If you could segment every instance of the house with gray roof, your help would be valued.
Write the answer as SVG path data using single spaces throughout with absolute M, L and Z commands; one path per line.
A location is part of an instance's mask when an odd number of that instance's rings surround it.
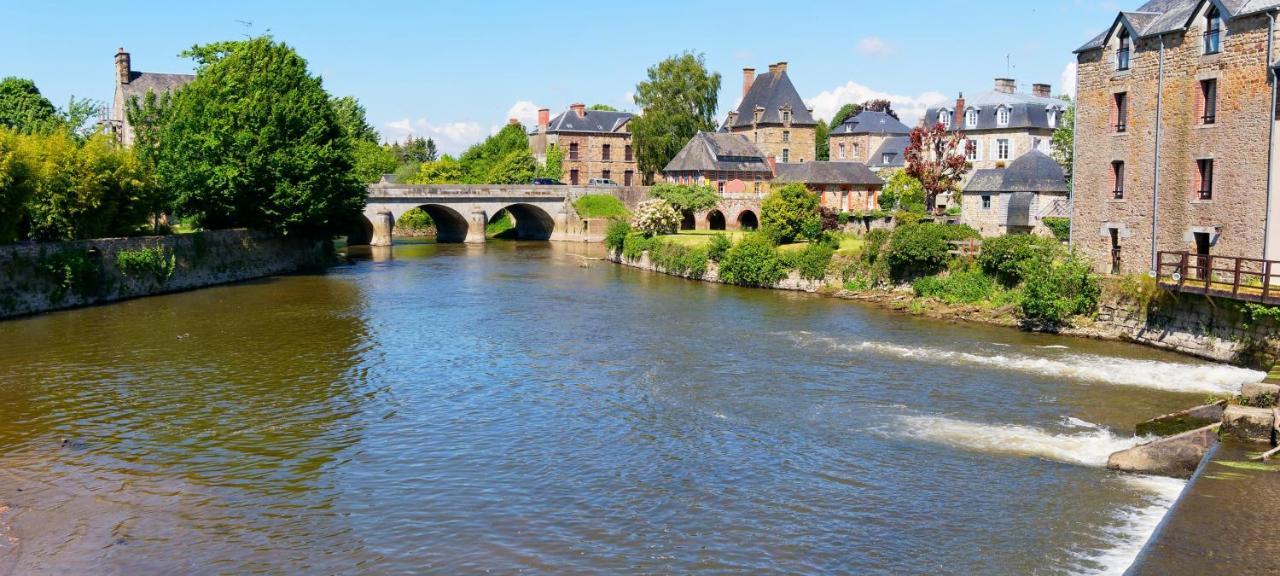
M 637 165 L 631 144 L 630 121 L 635 115 L 627 112 L 588 110 L 583 103 L 574 103 L 567 110 L 552 118 L 548 108 L 539 109 L 538 125 L 528 134 L 531 152 L 539 162 L 545 164 L 547 151 L 553 146 L 558 147 L 562 155 L 563 182 L 570 184 L 584 184 L 592 179 L 611 180 L 625 186 L 639 185 L 636 175 Z
M 886 170 L 900 169 L 905 167 L 905 152 L 910 143 L 910 138 L 906 136 L 893 136 L 883 140 L 878 148 L 871 153 L 866 164 L 872 170 L 878 172 Z
M 719 130 L 722 132 L 742 135 L 780 163 L 800 163 L 814 160 L 816 156 L 816 120 L 787 75 L 787 62 L 779 62 L 769 66 L 766 74 L 755 75 L 755 68 L 743 68 L 742 99 L 736 109 L 731 111 Z
M 889 139 L 908 136 L 911 129 L 894 117 L 884 112 L 866 110 L 850 117 L 832 130 L 829 135 L 829 155 L 831 160 L 870 163 L 877 159 L 872 155 Z
M 962 132 L 965 136 L 965 153 L 974 170 L 998 168 L 1034 149 L 1050 155 L 1052 135 L 1069 105 L 1067 101 L 1052 97 L 1050 84 L 1033 84 L 1030 93 L 1018 92 L 1016 80 L 997 77 L 993 90 L 974 94 L 967 98 L 962 92 L 953 105 L 944 105 L 929 108 L 921 120 L 924 125 L 941 124 L 949 131 Z
M 1032 149 L 1003 168 L 977 169 L 964 187 L 961 205 L 961 222 L 976 229 L 984 236 L 996 236 L 1013 233 L 1053 234 L 1043 223 L 1045 217 L 1069 217 L 1069 188 L 1062 167 L 1042 151 Z
M 738 194 L 747 193 L 761 195 L 768 191 L 768 184 L 775 176 L 774 165 L 776 161 L 767 157 L 763 151 L 743 135 L 724 132 L 699 132 L 678 152 L 662 171 L 663 180 L 670 183 L 712 185 L 722 194 Z
M 792 183 L 800 183 L 819 196 L 820 206 L 839 212 L 866 212 L 879 209 L 879 196 L 885 182 L 863 163 L 848 161 L 814 161 L 801 164 L 777 164 L 777 174 L 773 181 L 777 185 Z
M 140 102 L 151 92 L 158 96 L 173 92 L 194 79 L 196 75 L 142 72 L 134 71 L 131 66 L 131 56 L 121 46 L 115 56 L 116 84 L 111 114 L 106 123 L 109 130 L 126 146 L 131 146 L 135 138 L 134 131 L 127 118 L 127 103 L 135 99 Z

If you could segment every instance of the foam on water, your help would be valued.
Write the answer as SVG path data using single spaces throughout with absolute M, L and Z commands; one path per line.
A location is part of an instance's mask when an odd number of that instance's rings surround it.
M 900 420 L 908 437 L 946 445 L 965 450 L 988 453 L 1030 456 L 1068 463 L 1094 467 L 1103 467 L 1111 453 L 1132 447 L 1145 440 L 1137 437 L 1119 437 L 1104 428 L 1082 421 L 1077 420 L 1086 431 L 1060 434 L 1029 426 L 1011 425 L 991 425 L 936 416 L 902 416 Z
M 1122 575 L 1133 563 L 1185 486 L 1186 480 L 1149 476 L 1124 476 L 1123 481 L 1131 486 L 1149 494 L 1147 505 L 1139 507 L 1127 507 L 1116 511 L 1118 524 L 1105 530 L 1105 536 L 1115 544 L 1100 554 L 1088 556 L 1088 560 L 1094 567 L 1076 572 L 1083 575 Z
M 1265 373 L 1227 365 L 1204 363 L 1183 363 L 1082 354 L 1047 356 L 1033 356 L 1022 354 L 966 352 L 925 346 L 915 347 L 876 341 L 846 342 L 834 338 L 802 332 L 787 334 L 801 345 L 817 344 L 852 352 L 865 352 L 935 364 L 968 365 L 1107 384 L 1150 388 L 1174 392 L 1221 394 L 1237 394 L 1243 384 L 1261 381 Z

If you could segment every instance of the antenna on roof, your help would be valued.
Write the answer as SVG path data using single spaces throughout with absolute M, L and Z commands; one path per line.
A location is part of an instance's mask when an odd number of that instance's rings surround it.
M 251 37 L 250 31 L 254 25 L 252 21 L 236 19 L 234 21 L 240 24 L 244 27 L 246 31 L 244 35 L 247 39 Z

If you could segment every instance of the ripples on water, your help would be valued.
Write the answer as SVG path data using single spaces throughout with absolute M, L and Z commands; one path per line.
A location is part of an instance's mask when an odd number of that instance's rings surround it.
M 583 269 L 570 247 L 496 243 L 486 247 L 407 245 L 324 276 L 280 278 L 0 323 L 0 441 L 9 448 L 0 459 L 0 522 L 12 523 L 21 544 L 0 555 L 17 573 L 340 573 L 595 572 L 599 573 L 798 572 L 1021 574 L 1116 573 L 1124 569 L 1180 488 L 1180 482 L 1115 476 L 1100 468 L 1108 451 L 1132 445 L 1132 424 L 1261 376 L 1130 347 L 923 321 L 821 298 L 703 285 L 596 263 Z

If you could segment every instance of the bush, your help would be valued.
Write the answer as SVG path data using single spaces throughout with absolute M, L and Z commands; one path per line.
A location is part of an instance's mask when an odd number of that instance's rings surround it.
M 850 220 L 851 215 L 847 212 L 841 212 L 836 215 L 837 224 L 842 227 L 848 224 Z
M 632 228 L 629 222 L 619 219 L 611 222 L 607 229 L 604 241 L 606 248 L 612 252 L 615 252 L 622 249 L 627 236 L 632 232 Z
M 1091 272 L 1090 262 L 1073 254 L 1062 262 L 1045 264 L 1032 260 L 1025 263 L 1028 269 L 1023 272 L 1024 284 L 1022 299 L 1020 306 L 1022 315 L 1026 318 L 1054 325 L 1061 324 L 1072 316 L 1090 313 L 1096 309 L 1100 288 L 1099 281 Z
M 1070 218 L 1062 217 L 1045 217 L 1042 221 L 1046 227 L 1050 229 L 1056 239 L 1060 242 L 1068 242 L 1070 237 Z
M 810 280 L 821 280 L 825 278 L 835 250 L 827 244 L 810 243 L 803 250 L 790 252 L 791 257 L 787 263 L 789 268 L 793 268 L 799 271 L 802 278 Z
M 707 251 L 700 248 L 692 248 L 684 245 L 666 241 L 655 240 L 650 243 L 650 260 L 657 267 L 671 274 L 686 275 L 695 278 L 701 278 L 707 270 Z
M 722 281 L 733 284 L 752 286 L 772 286 L 787 276 L 787 272 L 770 237 L 762 233 L 752 233 L 746 235 L 727 252 L 720 266 L 720 277 Z
M 176 259 L 174 255 L 168 254 L 163 247 L 147 247 L 136 250 L 121 250 L 116 253 L 116 260 L 117 268 L 125 275 L 137 279 L 149 276 L 161 284 L 168 281 L 172 276 L 175 269 Z
M 629 261 L 638 260 L 642 254 L 650 249 L 653 242 L 650 238 L 637 231 L 632 231 L 625 236 L 623 244 L 623 258 Z
M 650 236 L 675 233 L 678 229 L 681 219 L 679 215 L 668 202 L 661 199 L 651 199 L 640 203 L 632 220 L 632 225 L 635 230 Z
M 883 249 L 890 237 L 890 232 L 885 229 L 875 229 L 867 233 L 863 238 L 864 242 L 860 257 L 866 264 L 875 264 L 880 256 Z
M 664 200 L 679 213 L 691 212 L 696 213 L 713 207 L 720 199 L 720 195 L 712 187 L 705 185 L 689 185 L 681 184 L 661 183 L 654 186 L 650 189 L 650 197 Z
M 977 261 L 984 271 L 1007 287 L 1014 287 L 1024 279 L 1023 273 L 1028 262 L 1038 260 L 1039 264 L 1030 267 L 1038 270 L 1054 259 L 1060 249 L 1058 244 L 1051 239 L 1032 235 L 1008 235 L 984 239 Z
M 903 211 L 894 212 L 893 217 L 898 227 L 913 225 L 918 223 L 923 219 L 924 215 L 920 213 Z
M 707 251 L 708 259 L 716 262 L 720 262 L 728 251 L 733 246 L 731 241 L 725 234 L 715 234 L 711 239 L 707 246 Z
M 41 257 L 39 263 L 40 269 L 52 279 L 56 285 L 49 295 L 49 301 L 53 303 L 61 302 L 68 293 L 74 293 L 82 297 L 97 296 L 103 287 L 101 269 L 98 262 L 83 250 L 66 249 Z
M 949 304 L 968 303 L 987 301 L 991 299 L 998 289 L 996 282 L 991 277 L 976 271 L 958 271 L 943 275 L 930 276 L 919 279 L 912 283 L 913 292 L 918 296 L 935 298 Z
M 925 193 L 924 188 L 920 181 L 910 175 L 903 169 L 899 169 L 890 174 L 886 181 L 879 198 L 880 208 L 887 211 L 902 211 L 921 214 L 925 212 Z
M 802 184 L 788 184 L 773 191 L 763 200 L 761 208 L 761 228 L 772 240 L 776 244 L 792 243 L 799 238 L 816 238 L 822 231 L 822 221 L 818 211 L 819 201 L 818 196 L 810 192 Z
M 948 226 L 934 223 L 924 223 L 897 227 L 891 235 L 885 256 L 889 271 L 894 279 L 903 280 L 935 274 L 945 269 L 950 258 L 948 240 L 952 239 Z
M 574 207 L 579 216 L 583 218 L 603 218 L 626 217 L 627 211 L 623 202 L 614 196 L 606 194 L 587 194 L 577 199 L 574 203 Z

